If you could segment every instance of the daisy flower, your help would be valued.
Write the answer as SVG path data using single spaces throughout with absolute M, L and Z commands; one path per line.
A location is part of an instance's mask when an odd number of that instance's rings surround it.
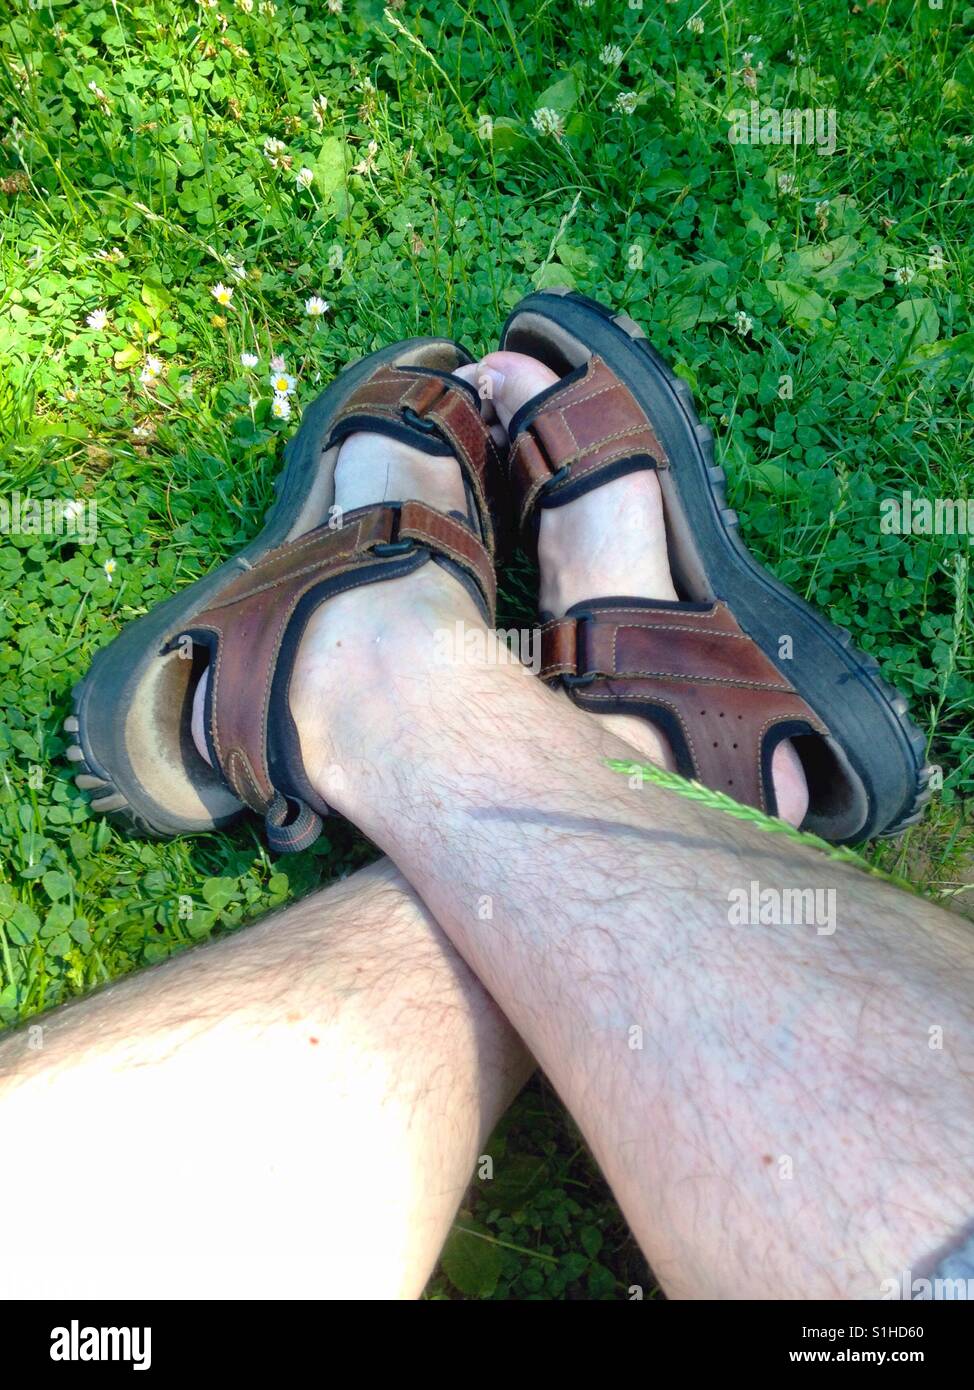
M 232 287 L 229 287 L 220 282 L 211 288 L 211 294 L 221 306 L 228 306 L 231 304 L 234 292 Z
M 108 322 L 108 315 L 106 310 L 102 309 L 96 309 L 87 316 L 86 321 L 87 325 L 93 330 L 100 331 L 106 327 Z
M 316 296 L 312 296 L 305 301 L 305 312 L 308 317 L 319 317 L 326 313 L 330 306 L 323 298 Z
M 149 384 L 155 381 L 161 374 L 163 367 L 161 360 L 157 357 L 150 355 L 146 357 L 144 365 L 140 375 L 140 381 L 144 384 Z
M 274 397 L 271 409 L 272 415 L 276 418 L 285 420 L 289 418 L 292 410 L 291 403 L 287 395 L 276 393 Z
M 288 396 L 294 392 L 296 385 L 296 379 L 291 375 L 282 370 L 271 373 L 270 384 L 276 395 L 283 396 Z
M 108 558 L 104 563 L 103 567 L 106 578 L 110 584 L 112 581 L 112 574 L 116 571 L 117 565 L 114 558 Z

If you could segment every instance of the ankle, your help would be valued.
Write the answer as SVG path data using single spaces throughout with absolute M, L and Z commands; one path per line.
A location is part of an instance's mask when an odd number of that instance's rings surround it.
M 374 586 L 342 593 L 327 601 L 312 615 L 298 649 L 289 690 L 289 703 L 298 733 L 306 774 L 320 796 L 347 817 L 363 823 L 354 790 L 363 770 L 394 761 L 416 724 L 426 724 L 439 687 L 449 685 L 452 649 L 458 624 L 466 631 L 488 634 L 477 606 L 452 575 L 430 562 L 417 573 L 382 583 L 380 601 Z M 477 652 L 468 647 L 457 661 L 476 664 Z

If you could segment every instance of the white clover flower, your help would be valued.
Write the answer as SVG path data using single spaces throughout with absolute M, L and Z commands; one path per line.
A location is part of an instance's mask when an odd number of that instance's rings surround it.
M 317 95 L 312 102 L 312 115 L 318 126 L 319 130 L 322 129 L 324 122 L 324 117 L 328 107 L 328 100 L 326 96 L 322 95 Z
M 156 381 L 163 369 L 163 364 L 159 358 L 155 356 L 150 355 L 146 357 L 140 376 L 140 381 L 144 384 L 150 384 Z
M 561 138 L 564 132 L 564 123 L 560 114 L 552 108 L 544 107 L 536 110 L 532 116 L 532 125 L 537 132 L 542 135 L 553 135 L 557 140 Z
M 365 155 L 362 160 L 352 167 L 351 172 L 361 174 L 367 174 L 376 170 L 377 167 L 376 156 L 378 152 L 378 143 L 375 139 L 371 139 L 368 144 Z
M 252 13 L 254 6 L 254 0 L 236 0 L 237 7 L 243 12 L 247 14 Z
M 743 66 L 750 66 L 752 62 L 753 52 L 746 51 L 741 54 Z
M 310 317 L 319 317 L 326 313 L 330 306 L 324 299 L 318 296 L 312 296 L 305 301 L 305 314 Z
M 705 27 L 703 19 L 698 16 L 693 16 L 687 22 L 687 29 L 691 32 L 698 35 L 703 34 Z
M 73 521 L 84 513 L 84 502 L 79 499 L 71 499 L 65 505 L 63 511 L 64 516 L 67 520 Z
M 104 91 L 98 85 L 93 79 L 88 84 L 88 88 L 93 94 L 99 102 L 105 105 L 109 105 L 109 99 Z
M 112 583 L 112 575 L 115 573 L 117 566 L 116 562 L 114 558 L 108 558 L 104 563 L 103 567 L 108 583 Z
M 141 424 L 133 427 L 131 431 L 131 437 L 136 440 L 146 440 L 152 437 L 154 433 L 153 426 L 146 424 Z
M 285 154 L 286 148 L 285 144 L 280 140 L 273 137 L 269 137 L 264 140 L 263 149 L 264 155 L 273 166 L 276 168 L 281 158 Z
M 273 416 L 276 418 L 285 420 L 290 418 L 292 410 L 291 402 L 286 394 L 280 394 L 276 393 L 274 397 L 271 409 Z
M 904 265 L 899 267 L 894 271 L 893 276 L 894 282 L 903 285 L 908 285 L 914 280 L 916 272 L 912 267 Z
M 240 354 L 241 364 L 247 369 L 252 369 L 258 365 L 259 359 L 257 355 L 249 352 L 244 352 Z
M 333 14 L 341 14 L 343 10 L 343 0 L 327 0 L 327 9 Z
M 277 7 L 272 0 L 260 0 L 259 8 L 259 12 L 266 17 L 270 18 L 277 14 Z
M 739 310 L 735 315 L 735 326 L 737 333 L 744 334 L 750 333 L 753 327 L 753 319 L 743 311 Z
M 288 396 L 293 393 L 296 387 L 296 378 L 282 370 L 272 372 L 269 381 L 272 388 L 277 396 Z
M 777 178 L 777 186 L 780 193 L 785 194 L 791 193 L 794 189 L 796 185 L 796 180 L 795 175 L 789 172 L 781 172 Z
M 595 0 L 577 0 L 578 6 L 584 9 L 593 7 L 595 3 Z
M 620 65 L 624 55 L 621 47 L 615 44 L 606 44 L 601 50 L 599 54 L 599 58 L 603 65 L 614 67 Z
M 247 272 L 245 266 L 241 263 L 231 263 L 230 267 L 230 271 L 239 282 L 246 278 Z
M 307 167 L 303 167 L 298 170 L 295 180 L 298 190 L 305 190 L 311 187 L 314 180 L 314 171 Z
M 96 331 L 101 331 L 108 325 L 108 315 L 106 310 L 102 309 L 96 309 L 89 314 L 86 319 L 87 326 Z
M 193 374 L 188 374 L 181 379 L 178 391 L 179 398 L 186 399 L 193 397 L 194 392 L 194 379 Z
M 270 359 L 270 366 L 273 371 L 285 372 L 286 368 L 286 361 L 283 355 L 273 355 Z
M 218 303 L 222 306 L 228 306 L 231 304 L 234 292 L 232 287 L 229 287 L 220 282 L 211 288 L 211 294 Z
M 117 247 L 109 249 L 100 248 L 96 250 L 95 257 L 100 260 L 115 263 L 120 263 L 124 258 L 124 254 L 121 249 Z
M 626 115 L 632 115 L 636 111 L 638 104 L 638 98 L 636 93 L 628 91 L 619 94 L 616 98 L 614 104 L 615 109 Z

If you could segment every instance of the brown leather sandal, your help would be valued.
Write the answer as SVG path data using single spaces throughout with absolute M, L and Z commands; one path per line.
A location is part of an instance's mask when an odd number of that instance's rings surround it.
M 791 738 L 804 766 L 811 801 L 803 827 L 836 842 L 856 842 L 877 834 L 893 834 L 919 819 L 930 792 L 924 735 L 910 723 L 904 698 L 880 678 L 876 663 L 853 648 L 849 634 L 832 626 L 751 557 L 738 536 L 736 514 L 725 505 L 723 471 L 713 463 L 712 436 L 696 417 L 686 384 L 675 377 L 633 321 L 573 292 L 546 291 L 530 295 L 513 310 L 502 335 L 501 349 L 534 355 L 563 378 L 522 407 L 511 421 L 507 477 L 522 539 L 529 551 L 535 542 L 541 509 L 563 505 L 614 478 L 638 469 L 656 470 L 663 498 L 671 568 L 680 600 L 674 603 L 611 595 L 576 605 L 562 618 L 542 614 L 542 679 L 563 685 L 576 703 L 590 711 L 639 714 L 664 729 L 682 774 L 772 814 L 777 812 L 770 765 L 776 745 Z
M 65 726 L 78 740 L 69 753 L 81 786 L 95 793 L 93 808 L 117 816 L 130 828 L 152 835 L 194 833 L 228 823 L 247 806 L 264 817 L 269 844 L 277 851 L 300 850 L 315 841 L 327 810 L 305 775 L 288 698 L 291 670 L 310 612 L 337 592 L 410 574 L 431 561 L 447 569 L 467 588 L 492 626 L 495 606 L 494 531 L 488 496 L 494 489 L 499 455 L 483 422 L 475 389 L 448 373 L 470 358 L 449 341 L 430 339 L 395 345 L 348 370 L 308 410 L 290 448 L 280 501 L 260 538 L 234 559 L 132 624 L 97 659 L 75 691 L 75 712 Z M 459 463 L 467 497 L 466 512 L 447 515 L 417 500 L 370 505 L 326 521 L 334 499 L 334 467 L 342 440 L 357 431 L 374 431 Z M 190 732 L 192 694 L 209 657 L 205 727 L 212 768 L 197 753 Z

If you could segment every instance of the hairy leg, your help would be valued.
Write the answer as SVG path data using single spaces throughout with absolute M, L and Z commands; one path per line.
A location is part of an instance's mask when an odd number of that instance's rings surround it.
M 292 701 L 309 770 L 320 791 L 391 854 L 542 1065 L 585 1133 L 664 1288 L 674 1297 L 880 1297 L 883 1281 L 926 1268 L 974 1217 L 974 954 L 971 931 L 963 921 L 830 860 L 652 785 L 635 788 L 605 765 L 606 756 L 631 757 L 631 750 L 499 656 L 489 637 L 448 668 L 432 656 L 459 616 L 473 627 L 474 609 L 432 567 L 389 587 L 381 612 L 343 594 L 313 616 L 292 686 Z M 785 892 L 817 892 L 833 911 L 807 925 L 787 925 L 787 912 L 740 912 L 755 886 L 783 906 Z
M 417 1296 L 430 1275 L 484 1140 L 533 1067 L 518 1039 L 417 898 L 387 860 L 227 938 L 126 979 L 50 1014 L 0 1041 L 0 1186 L 6 1194 L 0 1294 L 7 1297 L 376 1298 Z

